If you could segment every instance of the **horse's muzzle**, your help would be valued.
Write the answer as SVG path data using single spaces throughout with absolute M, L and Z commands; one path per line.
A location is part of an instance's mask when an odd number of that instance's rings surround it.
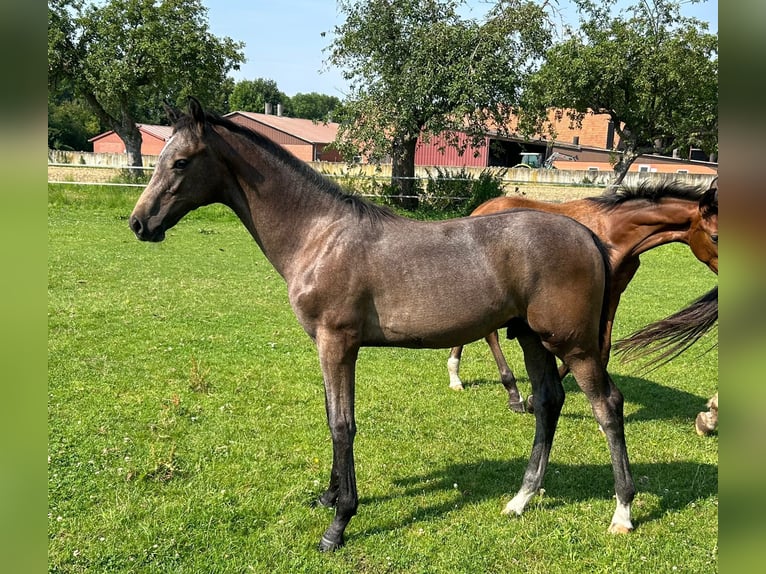
M 144 241 L 159 242 L 165 239 L 165 231 L 161 226 L 154 229 L 150 230 L 147 224 L 140 218 L 135 215 L 130 215 L 129 224 L 131 229 L 139 240 Z

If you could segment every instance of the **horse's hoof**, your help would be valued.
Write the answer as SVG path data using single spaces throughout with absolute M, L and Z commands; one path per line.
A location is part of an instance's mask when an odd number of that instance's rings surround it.
M 534 414 L 533 395 L 529 395 L 527 398 L 526 403 L 526 412 L 531 413 L 529 414 Z
M 504 508 L 501 512 L 501 515 L 510 516 L 520 516 L 523 514 L 524 508 L 516 505 L 515 501 L 510 501 Z
M 700 412 L 697 416 L 695 422 L 695 427 L 696 433 L 700 436 L 707 436 L 713 433 L 716 428 L 716 422 L 710 412 Z
M 612 523 L 607 531 L 611 534 L 630 534 L 633 530 L 633 526 L 627 526 L 622 524 Z
M 523 400 L 513 401 L 509 400 L 508 406 L 511 411 L 518 413 L 525 413 L 526 411 L 525 405 Z
M 456 384 L 451 384 L 450 383 L 449 388 L 456 391 L 462 391 L 464 390 L 464 386 L 460 383 Z
M 344 546 L 344 542 L 342 538 L 337 542 L 331 540 L 325 536 L 323 536 L 320 541 L 318 548 L 320 552 L 332 552 Z

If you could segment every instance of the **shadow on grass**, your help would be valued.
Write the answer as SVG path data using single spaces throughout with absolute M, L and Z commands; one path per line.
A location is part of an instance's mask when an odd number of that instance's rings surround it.
M 517 458 L 509 460 L 485 460 L 477 462 L 451 464 L 426 474 L 392 479 L 392 491 L 390 495 L 360 498 L 360 505 L 372 505 L 403 497 L 412 498 L 412 512 L 364 532 L 355 532 L 351 536 L 364 536 L 409 527 L 415 520 L 420 522 L 440 517 L 467 505 L 471 505 L 488 500 L 508 502 L 519 486 L 527 463 L 526 459 Z M 647 512 L 634 512 L 634 522 L 637 527 L 660 518 L 670 512 L 680 510 L 697 501 L 705 499 L 718 492 L 718 469 L 716 465 L 687 462 L 635 464 L 631 466 L 639 497 L 642 493 L 656 496 L 659 503 Z M 612 470 L 609 464 L 559 464 L 551 462 L 547 469 L 544 485 L 547 493 L 542 511 L 597 499 L 612 501 L 614 487 Z M 424 495 L 431 495 L 444 501 L 439 503 L 425 506 L 418 501 Z M 530 502 L 528 513 L 534 511 L 536 498 Z M 603 518 L 606 527 L 611 516 L 611 510 Z M 455 496 L 444 496 L 449 492 Z
M 625 417 L 625 422 L 655 420 L 666 420 L 684 418 L 694 419 L 699 412 L 707 410 L 706 403 L 710 397 L 705 397 L 666 386 L 654 381 L 636 377 L 612 375 L 613 381 L 623 394 L 627 402 L 640 406 L 637 410 Z M 482 379 L 464 381 L 464 387 L 502 386 L 498 380 Z M 567 375 L 562 382 L 567 396 L 581 392 L 575 380 L 571 375 Z M 525 398 L 531 391 L 531 387 L 527 378 L 519 376 L 518 385 L 521 392 Z M 566 408 L 562 416 L 574 416 L 566 414 Z

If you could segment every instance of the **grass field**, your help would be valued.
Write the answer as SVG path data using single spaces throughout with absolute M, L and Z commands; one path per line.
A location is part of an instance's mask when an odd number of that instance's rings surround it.
M 448 390 L 445 350 L 363 349 L 358 363 L 356 466 L 361 508 L 346 531 L 347 546 L 330 556 L 318 553 L 315 547 L 333 512 L 310 504 L 325 488 L 331 464 L 331 444 L 325 420 L 322 383 L 316 352 L 289 309 L 285 286 L 239 222 L 223 208 L 211 207 L 192 213 L 156 245 L 137 242 L 126 223 L 139 190 L 51 185 L 49 189 L 48 305 L 49 435 L 49 572 L 284 573 L 480 573 L 714 572 L 718 570 L 718 436 L 699 438 L 694 432 L 693 419 L 717 388 L 718 359 L 715 333 L 673 362 L 650 372 L 612 360 L 609 371 L 625 395 L 626 433 L 636 487 L 633 535 L 616 537 L 606 533 L 614 506 L 612 473 L 607 448 L 583 396 L 570 376 L 564 381 L 567 395 L 542 495 L 534 498 L 524 516 L 513 520 L 499 513 L 519 486 L 532 443 L 534 418 L 510 413 L 486 344 L 467 346 L 461 372 L 468 388 L 462 394 Z M 673 312 L 716 284 L 717 278 L 695 261 L 685 246 L 672 245 L 645 254 L 640 272 L 624 296 L 616 327 L 617 337 Z M 529 389 L 517 344 L 503 343 L 524 393 Z

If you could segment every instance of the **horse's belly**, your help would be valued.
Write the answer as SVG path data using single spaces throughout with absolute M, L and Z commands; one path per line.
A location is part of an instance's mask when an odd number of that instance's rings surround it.
M 422 296 L 403 304 L 396 305 L 388 312 L 378 313 L 372 324 L 372 329 L 367 330 L 368 344 L 434 348 L 445 348 L 464 344 L 481 339 L 489 333 L 505 324 L 518 313 L 511 304 L 487 305 L 475 300 L 465 299 L 459 301 L 445 300 L 424 302 Z

